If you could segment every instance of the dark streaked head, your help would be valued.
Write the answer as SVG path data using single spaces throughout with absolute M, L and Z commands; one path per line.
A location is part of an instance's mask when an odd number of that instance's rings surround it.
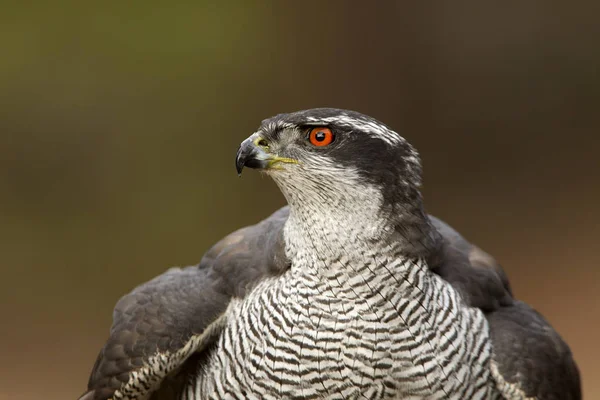
M 384 124 L 368 116 L 352 111 L 328 108 L 318 108 L 280 115 L 264 120 L 258 130 L 241 144 L 236 159 L 236 166 L 239 174 L 244 166 L 261 169 L 272 177 L 285 195 L 293 212 L 314 215 L 323 212 L 335 218 L 352 218 L 358 214 L 363 216 L 362 221 L 353 221 L 361 224 L 373 223 L 371 231 L 378 232 L 397 230 L 398 225 L 414 219 L 422 220 L 424 216 L 418 187 L 421 181 L 421 168 L 418 153 L 405 139 Z

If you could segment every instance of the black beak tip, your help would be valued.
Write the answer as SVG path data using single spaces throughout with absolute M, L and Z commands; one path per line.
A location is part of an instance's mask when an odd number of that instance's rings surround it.
M 239 178 L 241 176 L 243 169 L 245 165 L 246 159 L 247 158 L 242 155 L 242 148 L 240 147 L 237 152 L 236 156 L 236 160 L 235 165 L 236 163 L 236 170 Z
M 240 177 L 241 177 L 244 166 L 243 163 L 238 163 L 240 162 L 236 161 L 236 170 L 239 178 Z

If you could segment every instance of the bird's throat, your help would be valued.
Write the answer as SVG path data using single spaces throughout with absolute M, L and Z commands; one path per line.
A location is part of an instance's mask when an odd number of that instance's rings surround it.
M 292 273 L 304 276 L 308 279 L 325 280 L 332 280 L 335 286 L 350 286 L 359 287 L 354 283 L 368 281 L 386 276 L 390 279 L 404 275 L 409 265 L 400 261 L 410 258 L 403 255 L 401 245 L 394 240 L 389 227 L 381 221 L 359 221 L 358 216 L 336 219 L 315 215 L 308 216 L 294 213 L 292 209 L 284 230 L 284 236 L 286 248 L 286 255 L 291 262 Z

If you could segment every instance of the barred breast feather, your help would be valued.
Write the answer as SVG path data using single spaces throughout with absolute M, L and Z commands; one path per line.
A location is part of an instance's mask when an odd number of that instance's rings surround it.
M 459 295 L 449 284 L 430 272 L 423 260 L 400 259 L 387 265 L 363 264 L 357 267 L 352 281 L 334 277 L 329 279 L 317 279 L 306 274 L 289 272 L 282 277 L 262 281 L 244 300 L 238 301 L 229 314 L 227 326 L 217 343 L 213 356 L 200 370 L 191 390 L 182 398 L 241 399 L 348 399 L 352 398 L 375 399 L 415 398 L 444 399 L 494 399 L 494 384 L 490 374 L 491 345 L 485 317 L 480 310 L 467 307 Z

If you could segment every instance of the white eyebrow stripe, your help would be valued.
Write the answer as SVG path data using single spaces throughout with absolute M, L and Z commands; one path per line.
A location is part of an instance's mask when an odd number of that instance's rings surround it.
M 288 123 L 285 123 L 280 121 L 276 121 L 274 122 L 270 122 L 268 125 L 260 130 L 273 131 L 280 129 L 285 129 L 293 127 L 293 125 Z
M 353 118 L 347 115 L 342 114 L 338 116 L 321 118 L 307 117 L 307 121 L 318 123 L 334 123 L 349 127 L 354 127 L 369 134 L 373 137 L 379 138 L 383 140 L 388 144 L 393 146 L 404 142 L 403 138 L 395 132 L 389 129 L 384 126 L 371 121 Z

